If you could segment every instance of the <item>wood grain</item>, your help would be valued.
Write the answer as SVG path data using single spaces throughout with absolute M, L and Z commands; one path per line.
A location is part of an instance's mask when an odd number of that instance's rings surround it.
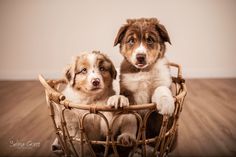
M 172 156 L 236 156 L 236 79 L 192 79 L 187 81 L 188 94 L 184 106 L 183 111 L 180 117 L 179 128 L 179 136 L 176 149 L 168 156 Z M 50 151 L 50 145 L 55 137 L 52 125 L 47 108 L 43 88 L 38 81 L 0 81 L 0 136 L 0 156 L 57 156 Z

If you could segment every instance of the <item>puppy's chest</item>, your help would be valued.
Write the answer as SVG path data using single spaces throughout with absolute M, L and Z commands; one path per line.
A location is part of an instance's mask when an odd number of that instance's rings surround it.
M 136 103 L 148 103 L 152 100 L 151 99 L 152 94 L 157 86 L 157 82 L 154 75 L 152 73 L 148 73 L 140 72 L 141 73 L 127 74 L 122 74 L 121 77 L 121 88 L 124 90 L 126 90 L 132 93 L 132 97 L 133 96 Z
M 150 87 L 152 86 L 150 85 L 152 85 L 154 81 L 153 80 L 153 76 L 149 75 L 151 74 L 143 73 L 136 73 L 132 74 L 132 73 L 130 74 L 122 74 L 121 77 L 121 84 L 127 88 L 132 91 L 135 91 L 139 89 L 144 89 L 144 88 L 146 89 Z

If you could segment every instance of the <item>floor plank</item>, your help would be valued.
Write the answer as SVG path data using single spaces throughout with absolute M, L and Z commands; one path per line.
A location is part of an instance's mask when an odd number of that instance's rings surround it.
M 180 119 L 179 124 L 179 134 L 177 146 L 173 152 L 168 155 L 172 157 L 177 156 L 236 156 L 236 79 L 190 79 L 186 81 L 187 83 L 188 93 Z M 50 118 L 48 115 L 48 111 L 45 99 L 44 90 L 38 81 L 0 81 L 0 108 L 0 156 L 55 156 L 50 150 L 50 146 L 55 136 Z M 36 144 L 31 147 L 25 147 L 19 144 L 26 144 Z M 18 146 L 11 144 L 13 143 L 19 143 Z

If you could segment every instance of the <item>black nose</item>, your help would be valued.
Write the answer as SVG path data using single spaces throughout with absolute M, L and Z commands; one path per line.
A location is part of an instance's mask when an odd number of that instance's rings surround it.
M 137 53 L 136 58 L 139 63 L 145 63 L 146 57 L 146 55 L 144 54 L 138 54 Z
M 92 85 L 94 86 L 98 86 L 100 83 L 100 79 L 97 78 L 92 80 Z

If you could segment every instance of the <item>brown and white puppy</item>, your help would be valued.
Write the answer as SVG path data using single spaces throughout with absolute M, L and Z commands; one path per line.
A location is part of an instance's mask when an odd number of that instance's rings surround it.
M 113 81 L 116 77 L 117 72 L 113 64 L 109 58 L 105 55 L 97 51 L 93 51 L 92 53 L 85 52 L 75 58 L 73 62 L 66 71 L 65 76 L 68 83 L 63 92 L 67 99 L 75 103 L 81 104 L 106 105 L 109 97 L 115 94 L 112 84 Z M 135 140 L 136 136 L 137 124 L 135 116 L 129 114 L 125 114 L 127 115 L 120 116 L 115 124 L 113 132 L 119 143 L 126 144 L 126 145 L 130 144 Z M 104 140 L 108 131 L 104 120 L 99 116 L 94 114 L 90 114 L 85 118 L 84 127 L 88 139 L 93 140 Z M 82 116 L 84 114 L 89 112 L 87 111 L 75 109 L 72 109 L 70 113 L 70 111 L 66 114 L 67 126 L 71 135 L 75 137 L 80 138 L 79 131 L 78 133 L 79 128 L 78 121 Z M 113 114 L 109 112 L 104 112 L 105 117 L 106 117 L 109 123 L 111 123 L 113 116 Z M 86 153 L 87 148 L 83 148 L 85 149 L 85 156 L 92 156 L 88 149 Z
M 133 19 L 127 20 L 127 23 L 121 27 L 115 39 L 114 46 L 120 43 L 120 53 L 124 56 L 124 60 L 121 64 L 120 73 L 120 93 L 128 98 L 131 105 L 149 103 L 156 103 L 156 108 L 160 114 L 167 114 L 172 115 L 174 111 L 174 100 L 170 88 L 172 82 L 169 68 L 167 59 L 165 57 L 166 46 L 165 44 L 166 42 L 171 43 L 167 31 L 163 25 L 155 18 L 142 18 L 138 19 Z M 158 133 L 158 127 L 155 127 L 157 123 L 155 120 L 158 120 L 157 115 L 151 118 L 151 122 L 149 130 L 147 130 L 147 134 L 152 134 L 149 136 L 154 136 L 154 134 Z M 154 132 L 156 133 L 149 133 Z

